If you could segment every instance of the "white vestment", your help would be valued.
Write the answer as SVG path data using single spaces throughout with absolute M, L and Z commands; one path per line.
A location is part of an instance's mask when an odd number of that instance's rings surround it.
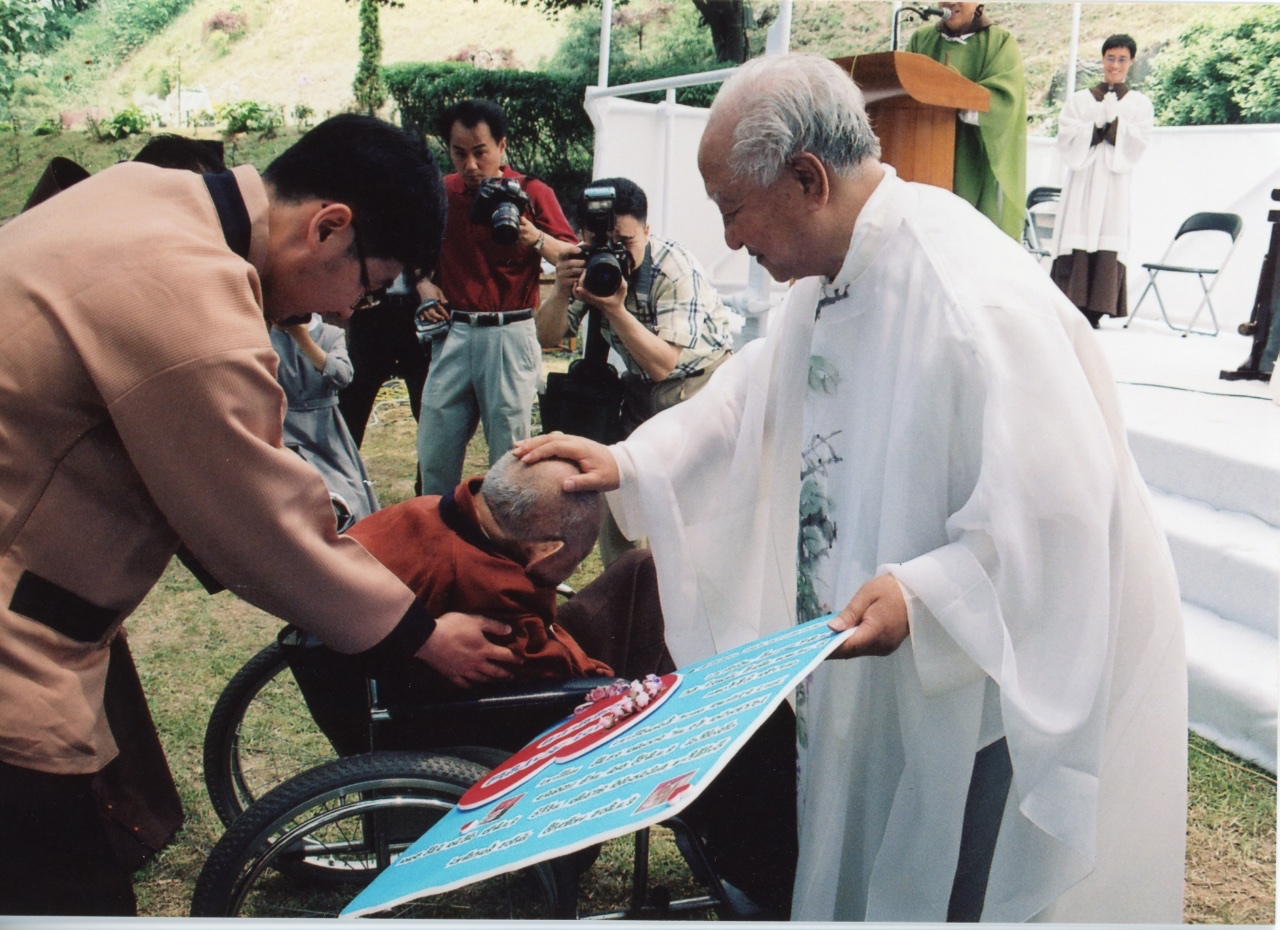
M 658 571 L 669 645 L 678 664 L 688 663 L 795 623 L 801 507 L 810 545 L 798 568 L 822 607 L 838 612 L 866 580 L 889 570 L 909 593 L 911 636 L 891 657 L 824 662 L 801 694 L 800 857 L 792 918 L 804 920 L 943 920 L 953 879 L 969 777 L 977 749 L 1004 735 L 1015 773 L 991 872 L 983 920 L 1181 921 L 1186 799 L 1186 673 L 1178 595 L 1168 550 L 1126 443 L 1113 381 L 1087 324 L 1027 253 L 951 193 L 902 181 L 888 171 L 858 219 L 846 261 L 835 280 L 802 279 L 769 334 L 726 363 L 698 396 L 648 422 L 615 450 L 623 481 L 610 500 L 624 533 L 649 535 Z M 819 520 L 800 475 L 825 471 Z
M 1154 121 L 1153 107 L 1149 97 L 1131 89 L 1118 101 L 1115 143 L 1092 144 L 1097 117 L 1104 106 L 1086 89 L 1074 93 L 1060 114 L 1057 148 L 1069 171 L 1061 195 L 1056 228 L 1056 255 L 1068 255 L 1076 249 L 1087 252 L 1112 251 L 1124 262 L 1129 244 L 1131 179 L 1133 168 L 1147 149 Z

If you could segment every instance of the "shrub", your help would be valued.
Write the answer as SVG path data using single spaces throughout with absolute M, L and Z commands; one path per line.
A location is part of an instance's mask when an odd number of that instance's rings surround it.
M 403 127 L 425 134 L 434 141 L 443 164 L 447 164 L 446 141 L 435 135 L 437 118 L 451 104 L 470 97 L 489 98 L 503 107 L 508 115 L 507 153 L 510 163 L 521 171 L 538 176 L 555 189 L 562 203 L 572 203 L 591 176 L 593 128 L 582 104 L 584 87 L 580 80 L 551 74 L 498 69 L 487 70 L 460 63 L 403 63 L 383 68 L 383 76 L 389 93 L 397 105 Z
M 212 32 L 220 32 L 232 38 L 238 38 L 248 29 L 248 15 L 239 11 L 222 10 L 214 13 L 205 20 L 202 26 L 202 37 L 207 37 Z
M 1160 125 L 1193 125 L 1280 122 L 1280 8 L 1263 7 L 1235 21 L 1201 21 L 1184 33 L 1178 46 L 1156 56 L 1143 89 L 1151 96 Z
M 45 118 L 32 130 L 32 135 L 37 137 L 41 136 L 56 135 L 60 134 L 62 129 L 60 120 Z
M 99 141 L 109 141 L 118 140 L 146 131 L 153 122 L 153 117 L 145 113 L 136 106 L 129 106 L 100 121 L 88 120 L 87 125 Z
M 283 108 L 254 101 L 243 101 L 217 107 L 214 115 L 215 121 L 223 123 L 223 130 L 229 135 L 244 132 L 257 132 L 266 137 L 272 136 L 284 123 Z
M 303 103 L 299 103 L 294 106 L 292 110 L 292 116 L 297 123 L 304 126 L 309 125 L 309 121 L 315 114 L 314 109 L 308 105 Z

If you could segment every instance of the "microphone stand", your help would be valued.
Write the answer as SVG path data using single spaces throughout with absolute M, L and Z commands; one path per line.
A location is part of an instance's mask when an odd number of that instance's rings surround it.
M 911 13 L 918 17 L 922 22 L 926 22 L 931 16 L 946 18 L 944 13 L 941 9 L 930 7 L 923 7 L 906 5 L 895 10 L 893 17 L 891 51 L 897 51 L 899 47 L 899 35 L 900 17 L 905 13 Z

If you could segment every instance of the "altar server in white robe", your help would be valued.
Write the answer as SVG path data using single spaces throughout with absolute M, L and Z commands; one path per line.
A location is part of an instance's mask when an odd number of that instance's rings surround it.
M 1127 77 L 1137 53 L 1136 43 L 1129 35 L 1119 34 L 1104 39 L 1102 50 L 1103 81 L 1072 94 L 1060 115 L 1057 148 L 1068 170 L 1058 212 L 1052 278 L 1096 329 L 1102 316 L 1123 317 L 1128 315 L 1126 259 L 1130 240 L 1131 186 L 1134 168 L 1147 149 L 1154 122 L 1153 106 L 1149 98 L 1128 86 Z
M 1114 384 L 1088 325 L 1025 252 L 961 200 L 938 188 L 904 182 L 880 161 L 859 90 L 839 68 L 818 56 L 786 55 L 750 61 L 725 83 L 712 109 L 698 155 L 706 189 L 722 212 L 728 246 L 748 249 L 776 279 L 798 278 L 776 326 L 720 369 L 701 393 L 610 448 L 556 434 L 520 444 L 522 456 L 574 458 L 585 470 L 570 486 L 607 489 L 624 532 L 649 534 L 657 565 L 670 649 L 681 665 L 830 611 L 852 637 L 800 689 L 800 858 L 791 916 L 800 920 L 1181 921 L 1186 798 L 1186 670 L 1177 588 L 1166 543 L 1126 443 Z

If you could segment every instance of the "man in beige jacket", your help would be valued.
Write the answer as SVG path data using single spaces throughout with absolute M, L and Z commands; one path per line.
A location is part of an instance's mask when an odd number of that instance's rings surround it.
M 439 251 L 444 208 L 440 174 L 422 142 L 379 120 L 349 115 L 322 122 L 261 174 L 246 165 L 215 177 L 127 162 L 83 181 L 0 227 L 0 823 L 0 913 L 129 914 L 136 908 L 128 875 L 114 860 L 97 819 L 88 783 L 118 752 L 102 706 L 110 640 L 164 570 L 181 540 L 216 580 L 239 596 L 378 668 L 415 655 L 460 685 L 506 677 L 510 652 L 488 642 L 484 633 L 506 633 L 505 625 L 460 613 L 431 617 L 406 586 L 353 540 L 338 537 L 327 493 L 315 470 L 281 445 L 283 398 L 265 323 L 317 312 L 347 317 L 405 269 L 430 270 Z

